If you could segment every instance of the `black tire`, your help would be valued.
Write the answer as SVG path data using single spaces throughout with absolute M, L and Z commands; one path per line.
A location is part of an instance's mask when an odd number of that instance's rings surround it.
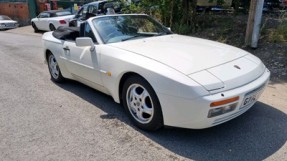
M 158 129 L 163 127 L 163 118 L 160 103 L 156 94 L 150 84 L 143 78 L 139 76 L 130 76 L 125 82 L 123 86 L 122 95 L 122 101 L 126 111 L 129 117 L 135 125 L 144 130 L 154 131 Z M 131 92 L 135 92 L 137 94 L 135 94 Z
M 50 52 L 47 56 L 47 59 L 49 72 L 51 76 L 52 81 L 59 83 L 65 82 L 63 81 L 66 79 L 62 76 L 61 71 L 58 64 L 56 59 L 54 55 L 51 53 Z
M 39 30 L 36 25 L 32 22 L 32 26 L 34 30 L 35 33 L 38 33 L 39 31 Z
M 56 30 L 55 26 L 52 24 L 50 24 L 49 27 L 50 31 L 52 31 Z

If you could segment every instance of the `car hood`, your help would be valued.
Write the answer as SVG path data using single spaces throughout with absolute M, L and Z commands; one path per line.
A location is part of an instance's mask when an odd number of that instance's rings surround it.
M 214 93 L 235 88 L 242 86 L 256 79 L 263 74 L 266 68 L 265 67 L 261 60 L 245 51 L 238 48 L 212 41 L 192 37 L 177 35 L 167 35 L 165 36 L 155 37 L 124 42 L 111 44 L 109 45 L 144 56 L 164 64 L 186 75 L 204 87 L 208 92 Z
M 249 54 L 242 50 L 231 46 L 216 42 L 198 38 L 173 34 L 174 35 L 169 35 L 140 39 L 117 43 L 112 43 L 108 45 L 141 55 L 149 58 L 164 64 L 186 75 L 189 75 L 196 72 L 210 68 L 232 61 Z
M 12 20 L 0 20 L 0 23 L 18 23 L 16 21 Z

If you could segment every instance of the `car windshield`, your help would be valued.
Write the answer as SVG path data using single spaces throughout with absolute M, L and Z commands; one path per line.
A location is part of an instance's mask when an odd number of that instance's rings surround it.
M 120 15 L 118 16 L 114 16 L 100 17 L 96 18 L 93 20 L 93 24 L 98 32 L 104 43 L 112 43 L 131 40 L 149 37 L 155 36 L 159 36 L 163 35 L 172 34 L 172 32 L 162 25 L 150 17 L 146 15 Z
M 1 15 L 0 15 L 0 20 L 10 20 L 12 19 L 7 16 Z
M 62 12 L 57 12 L 56 15 L 58 16 L 62 16 L 71 15 L 71 12 L 67 11 L 60 11 Z

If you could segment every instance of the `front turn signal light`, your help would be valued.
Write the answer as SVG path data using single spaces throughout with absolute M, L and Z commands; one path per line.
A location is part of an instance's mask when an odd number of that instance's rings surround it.
M 212 102 L 210 105 L 210 107 L 212 107 L 224 105 L 229 103 L 234 102 L 239 100 L 239 96 L 238 96 L 236 97 L 235 97 L 223 100 L 215 102 Z

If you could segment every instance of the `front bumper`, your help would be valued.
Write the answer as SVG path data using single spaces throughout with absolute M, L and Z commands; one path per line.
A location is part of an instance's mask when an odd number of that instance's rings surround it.
M 19 24 L 0 24 L 0 30 L 7 29 L 13 29 L 19 27 Z
M 172 126 L 185 128 L 198 129 L 206 128 L 221 124 L 234 118 L 242 114 L 252 107 L 256 101 L 253 103 L 246 106 L 242 107 L 242 103 L 245 95 L 259 88 L 258 96 L 264 91 L 264 89 L 268 83 L 270 77 L 270 73 L 268 69 L 263 73 L 260 77 L 253 81 L 243 86 L 237 88 L 206 96 L 198 98 L 191 100 L 184 98 L 176 97 L 168 95 L 162 94 L 158 94 L 161 103 L 164 120 L 164 124 L 168 126 Z M 237 104 L 235 110 L 221 115 L 209 118 L 208 117 L 209 112 L 211 108 L 210 103 L 230 98 L 240 96 Z

